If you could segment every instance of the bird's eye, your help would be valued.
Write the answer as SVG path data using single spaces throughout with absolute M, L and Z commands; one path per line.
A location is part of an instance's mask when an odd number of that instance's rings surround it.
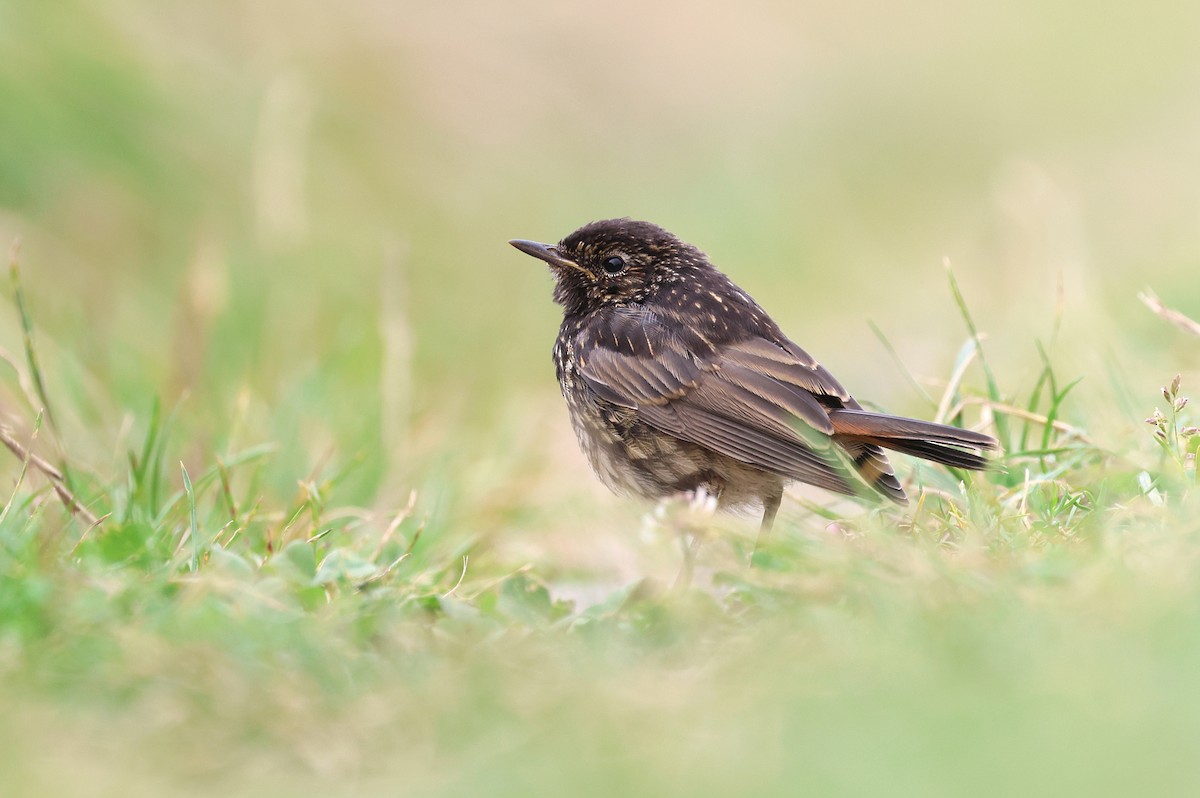
M 607 258 L 603 261 L 602 265 L 606 273 L 614 275 L 618 274 L 624 270 L 626 266 L 624 258 L 617 256 L 612 256 Z

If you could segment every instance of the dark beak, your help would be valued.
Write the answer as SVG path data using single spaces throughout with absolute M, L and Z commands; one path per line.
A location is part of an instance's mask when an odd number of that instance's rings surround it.
M 514 247 L 524 253 L 542 260 L 554 267 L 575 269 L 585 274 L 592 275 L 589 271 L 574 261 L 560 254 L 556 246 L 523 239 L 515 239 L 508 242 Z

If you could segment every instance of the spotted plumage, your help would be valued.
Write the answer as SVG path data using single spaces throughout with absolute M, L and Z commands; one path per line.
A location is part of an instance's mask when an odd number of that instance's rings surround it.
M 618 493 L 657 498 L 703 488 L 723 506 L 761 503 L 764 528 L 771 525 L 787 481 L 800 481 L 848 495 L 872 489 L 899 503 L 907 501 L 883 447 L 964 469 L 984 469 L 987 460 L 976 451 L 997 445 L 990 436 L 949 426 L 865 411 L 826 369 L 788 338 L 754 300 L 710 264 L 705 254 L 654 224 L 622 219 L 589 223 L 554 245 L 514 239 L 513 246 L 548 263 L 556 280 L 554 296 L 565 312 L 553 353 L 559 381 L 579 443 L 601 481 Z

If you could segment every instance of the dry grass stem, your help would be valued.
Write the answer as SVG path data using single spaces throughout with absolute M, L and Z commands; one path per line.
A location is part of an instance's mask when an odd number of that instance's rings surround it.
M 1178 311 L 1165 306 L 1153 291 L 1147 290 L 1138 294 L 1138 298 L 1153 312 L 1157 315 L 1180 328 L 1194 335 L 1200 336 L 1200 323 Z
M 53 465 L 33 452 L 27 447 L 18 441 L 8 427 L 0 425 L 0 441 L 12 451 L 18 458 L 32 466 L 46 476 L 62 502 L 69 512 L 80 517 L 91 527 L 98 525 L 101 520 L 80 503 L 66 485 L 63 473 Z

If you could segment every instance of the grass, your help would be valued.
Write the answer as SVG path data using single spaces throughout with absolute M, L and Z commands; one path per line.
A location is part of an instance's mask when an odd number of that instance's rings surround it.
M 208 4 L 63 0 L 0 6 L 0 243 L 19 239 L 0 314 L 0 776 L 2 796 L 321 795 L 1111 795 L 1197 793 L 1200 530 L 1197 490 L 1198 293 L 1195 9 L 1186 3 L 1138 16 L 1077 3 L 832 6 L 768 3 L 667 8 L 614 0 L 600 10 L 544 4 Z M 553 240 L 588 219 L 626 214 L 659 222 L 702 247 L 860 398 L 888 410 L 991 430 L 1005 442 L 999 470 L 975 475 L 901 461 L 910 507 L 868 507 L 802 487 L 793 489 L 751 569 L 755 520 L 643 505 L 605 494 L 578 453 L 546 357 L 557 322 L 547 276 L 504 243 L 515 236 Z M 703 536 L 690 588 L 676 587 L 682 534 Z
M 993 376 L 982 395 L 966 389 L 969 364 L 985 362 L 980 337 L 955 286 L 972 337 L 940 404 L 954 420 L 977 406 L 1010 438 L 1002 469 L 974 476 L 920 468 L 911 510 L 861 509 L 826 497 L 794 503 L 748 567 L 752 539 L 736 521 L 698 527 L 685 508 L 671 507 L 634 525 L 660 551 L 686 530 L 706 529 L 702 584 L 680 590 L 653 576 L 579 597 L 577 577 L 506 557 L 481 537 L 461 536 L 415 492 L 406 506 L 385 512 L 338 503 L 343 467 L 332 461 L 304 475 L 291 502 L 272 501 L 257 475 L 278 448 L 264 445 L 228 451 L 176 471 L 179 430 L 155 407 L 115 479 L 72 467 L 79 507 L 62 472 L 14 440 L 22 471 L 0 518 L 0 706 L 6 718 L 0 764 L 10 794 L 356 794 L 401 790 L 413 794 L 864 794 L 1036 794 L 1194 791 L 1199 698 L 1190 664 L 1200 652 L 1200 524 L 1194 478 L 1199 435 L 1179 377 L 1166 386 L 1145 430 L 1118 454 L 1091 444 L 1086 431 L 1058 422 L 1070 393 L 1047 358 L 1028 396 L 1003 393 Z M 15 307 L 27 335 L 26 383 L 42 385 L 32 325 L 14 267 Z M 512 494 L 495 514 L 528 513 L 523 495 Z

